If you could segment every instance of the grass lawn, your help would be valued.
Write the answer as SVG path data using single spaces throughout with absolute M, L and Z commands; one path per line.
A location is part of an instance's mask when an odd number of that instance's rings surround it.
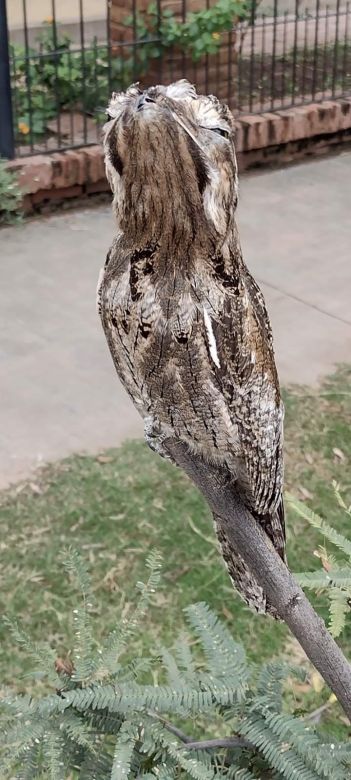
M 71 545 L 83 552 L 89 562 L 98 608 L 95 624 L 97 637 L 105 635 L 121 614 L 127 615 L 135 592 L 135 583 L 145 576 L 144 562 L 148 551 L 156 547 L 164 556 L 163 586 L 157 595 L 139 643 L 152 648 L 156 636 L 169 645 L 183 626 L 182 608 L 196 601 L 206 601 L 229 624 L 235 638 L 241 640 L 254 662 L 285 652 L 295 663 L 300 658 L 297 643 L 291 641 L 284 626 L 252 613 L 233 591 L 219 556 L 209 513 L 202 499 L 180 471 L 157 457 L 141 442 L 133 442 L 94 457 L 77 455 L 47 467 L 29 483 L 20 484 L 1 495 L 0 574 L 1 612 L 18 618 L 34 639 L 48 638 L 61 656 L 69 651 L 72 635 L 71 609 L 76 605 L 77 595 L 60 562 L 61 551 Z M 346 517 L 336 503 L 331 486 L 333 478 L 339 482 L 346 501 L 351 503 L 351 369 L 342 368 L 317 391 L 295 388 L 286 392 L 286 487 L 299 498 L 307 498 L 309 504 L 335 527 L 351 537 Z M 313 552 L 323 541 L 302 519 L 288 512 L 287 523 L 289 565 L 294 572 L 319 567 Z M 8 630 L 1 627 L 0 686 L 14 686 L 19 690 L 30 690 L 34 682 L 24 674 L 28 671 L 28 662 L 22 651 L 16 647 Z M 319 686 L 311 675 L 310 683 L 293 686 L 287 694 L 296 711 L 309 711 L 328 700 L 329 691 Z M 324 717 L 324 726 L 338 737 L 345 736 L 348 730 L 338 705 L 331 704 Z M 345 632 L 341 642 L 346 653 L 351 657 L 351 633 Z M 325 600 L 313 598 L 324 618 L 327 614 Z

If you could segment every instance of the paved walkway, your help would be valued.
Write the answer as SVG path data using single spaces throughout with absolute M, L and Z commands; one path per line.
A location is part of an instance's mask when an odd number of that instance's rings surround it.
M 117 444 L 127 437 L 142 435 L 142 425 L 131 403 L 117 380 L 95 309 L 96 280 L 113 234 L 113 224 L 109 208 L 99 207 L 39 219 L 1 231 L 0 296 L 0 359 L 1 381 L 0 434 L 0 487 L 27 474 L 37 463 L 62 457 L 74 451 L 93 451 Z M 350 302 L 351 280 L 351 235 L 350 212 L 351 190 L 351 154 L 345 154 L 282 170 L 247 175 L 242 179 L 239 223 L 246 262 L 264 289 L 273 326 L 281 382 L 315 383 L 337 363 L 351 359 L 351 321 Z

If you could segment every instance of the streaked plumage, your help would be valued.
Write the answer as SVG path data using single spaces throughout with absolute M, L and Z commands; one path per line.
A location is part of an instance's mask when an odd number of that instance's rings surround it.
M 262 293 L 243 262 L 235 220 L 237 197 L 237 170 L 234 146 L 234 122 L 229 110 L 213 97 L 198 96 L 190 83 L 182 81 L 168 87 L 154 87 L 142 94 L 135 84 L 126 92 L 113 95 L 108 111 L 111 119 L 105 127 L 104 143 L 107 175 L 113 189 L 117 231 L 98 285 L 98 305 L 109 348 L 119 376 L 144 419 L 148 435 L 161 438 L 171 434 L 186 442 L 207 461 L 227 465 L 239 492 L 269 536 L 280 555 L 284 557 L 284 526 L 282 496 L 283 466 L 283 410 L 274 358 L 271 330 Z M 232 580 L 247 602 L 260 611 L 274 612 L 245 564 L 218 531 L 223 554 Z

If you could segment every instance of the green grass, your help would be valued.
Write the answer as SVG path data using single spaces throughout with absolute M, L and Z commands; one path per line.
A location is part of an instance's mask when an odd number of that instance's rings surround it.
M 253 614 L 232 590 L 218 553 L 209 512 L 202 499 L 180 471 L 156 456 L 142 442 L 133 442 L 95 457 L 77 455 L 45 468 L 31 483 L 24 483 L 3 493 L 1 503 L 0 574 L 1 612 L 18 618 L 34 639 L 49 639 L 59 656 L 69 652 L 72 633 L 71 609 L 76 605 L 77 595 L 61 563 L 61 551 L 70 545 L 82 551 L 90 566 L 98 610 L 95 616 L 95 629 L 98 637 L 105 635 L 121 614 L 126 615 L 134 596 L 136 582 L 145 576 L 144 562 L 148 552 L 156 546 L 164 557 L 163 586 L 156 597 L 139 644 L 151 649 L 157 635 L 170 644 L 183 625 L 182 608 L 197 600 L 206 601 L 229 624 L 234 636 L 244 644 L 250 657 L 256 662 L 283 653 L 294 656 L 293 661 L 299 660 L 297 643 L 287 645 L 288 633 L 284 626 Z M 286 392 L 286 487 L 298 497 L 307 489 L 310 495 L 309 504 L 336 528 L 351 536 L 344 514 L 336 504 L 331 485 L 333 478 L 340 483 L 346 501 L 351 502 L 351 369 L 344 368 L 316 391 L 297 388 Z M 287 523 L 289 564 L 293 571 L 308 570 L 319 566 L 313 552 L 323 540 L 300 518 L 288 512 Z M 27 660 L 5 629 L 1 627 L 0 685 L 29 691 L 34 684 L 25 674 L 29 669 Z M 312 676 L 309 685 L 292 687 L 288 694 L 289 700 L 296 710 L 310 710 L 328 700 L 329 693 L 325 687 L 317 693 Z M 338 705 L 332 705 L 325 717 L 325 726 L 339 737 L 345 727 Z M 351 657 L 351 630 L 346 630 L 341 642 L 346 653 Z M 327 616 L 326 602 L 315 598 L 314 602 L 323 616 Z

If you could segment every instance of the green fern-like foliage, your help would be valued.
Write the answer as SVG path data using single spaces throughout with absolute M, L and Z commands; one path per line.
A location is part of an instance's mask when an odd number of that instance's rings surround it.
M 345 626 L 345 622 L 351 606 L 351 541 L 336 531 L 318 515 L 301 502 L 289 495 L 287 499 L 293 509 L 314 528 L 319 531 L 324 538 L 339 550 L 339 558 L 327 552 L 326 547 L 321 547 L 318 554 L 322 567 L 316 571 L 299 573 L 295 575 L 301 586 L 320 593 L 325 593 L 329 600 L 329 629 L 334 637 L 339 636 Z M 333 483 L 334 491 L 337 503 L 351 521 L 351 507 L 347 507 L 341 495 L 338 485 Z
M 262 777 L 280 780 L 316 780 L 320 778 L 346 780 L 351 770 L 351 746 L 344 744 L 328 744 L 304 721 L 284 712 L 282 690 L 288 676 L 302 673 L 279 661 L 266 664 L 259 671 L 248 664 L 243 647 L 234 640 L 226 627 L 204 603 L 195 604 L 184 611 L 189 632 L 177 640 L 172 648 L 158 647 L 155 657 L 131 658 L 134 637 L 143 629 L 143 622 L 160 580 L 160 558 L 155 552 L 147 560 L 148 580 L 138 584 L 138 599 L 133 613 L 128 620 L 121 620 L 101 646 L 94 637 L 92 611 L 94 605 L 89 575 L 83 559 L 77 552 L 71 551 L 65 557 L 65 569 L 76 579 L 81 593 L 81 603 L 74 611 L 74 630 L 73 649 L 69 659 L 58 659 L 51 647 L 34 645 L 16 624 L 6 621 L 15 639 L 47 675 L 48 694 L 37 698 L 9 695 L 0 701 L 0 734 L 1 778 L 24 780 L 80 778 L 84 780 L 174 779 L 213 780 L 257 780 Z M 218 736 L 218 724 L 222 723 L 224 741 L 209 742 L 214 720 Z M 153 682 L 156 664 L 158 683 Z

